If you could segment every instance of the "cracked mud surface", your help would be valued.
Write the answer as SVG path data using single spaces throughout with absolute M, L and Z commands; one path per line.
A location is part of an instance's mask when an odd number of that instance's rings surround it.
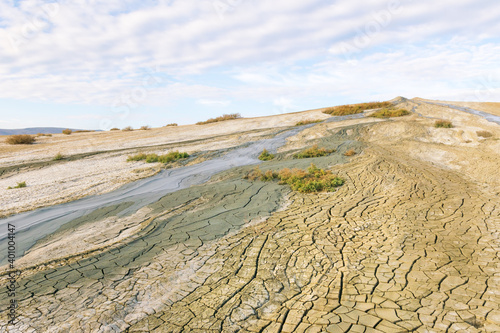
M 329 166 L 347 181 L 334 193 L 306 194 L 290 193 L 286 187 L 270 183 L 244 181 L 236 174 L 219 181 L 171 193 L 149 207 L 137 221 L 149 220 L 145 226 L 100 251 L 24 271 L 19 280 L 19 322 L 10 332 L 408 332 L 500 332 L 500 205 L 497 172 L 500 159 L 497 140 L 474 138 L 471 133 L 485 127 L 499 137 L 500 129 L 468 115 L 454 118 L 458 128 L 436 132 L 430 120 L 413 115 L 402 119 L 338 128 L 338 124 L 319 124 L 303 132 L 303 140 L 311 139 L 340 148 L 331 156 L 313 159 L 321 167 Z M 449 110 L 423 104 L 416 109 L 424 116 L 445 117 Z M 270 167 L 299 166 L 312 162 L 283 160 L 266 164 Z M 341 156 L 350 144 L 361 153 L 350 160 Z M 297 148 L 297 141 L 292 138 L 280 151 Z M 6 328 L 4 310 L 0 315 L 0 327 Z M 0 300 L 0 311 L 7 307 L 6 300 Z M 97 237 L 93 241 L 97 246 L 102 239 Z M 131 226 L 123 223 L 123 231 Z M 109 234 L 119 233 L 115 228 Z

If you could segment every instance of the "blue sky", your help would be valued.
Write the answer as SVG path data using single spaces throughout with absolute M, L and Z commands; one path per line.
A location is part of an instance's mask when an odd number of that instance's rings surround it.
M 500 7 L 496 0 L 368 0 L 364 1 L 282 0 L 267 1 L 261 0 L 70 0 L 51 1 L 41 0 L 2 0 L 0 7 L 0 128 L 47 126 L 95 129 L 148 125 L 156 127 L 173 122 L 186 124 L 227 113 L 238 112 L 247 117 L 275 114 L 349 103 L 390 99 L 397 96 L 474 101 L 500 101 Z

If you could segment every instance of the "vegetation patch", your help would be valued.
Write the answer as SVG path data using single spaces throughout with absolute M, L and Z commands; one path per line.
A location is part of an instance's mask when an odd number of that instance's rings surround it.
M 83 133 L 92 132 L 96 132 L 93 130 L 77 130 L 73 132 L 76 133 Z
M 117 131 L 120 129 L 118 128 L 111 128 L 110 131 Z
M 32 144 L 36 141 L 35 137 L 31 135 L 22 134 L 20 135 L 13 135 L 9 136 L 6 140 L 6 143 L 13 145 L 16 144 Z
M 265 148 L 259 156 L 259 160 L 266 161 L 272 160 L 275 156 L 275 155 L 268 152 Z
M 477 136 L 487 138 L 491 137 L 494 135 L 491 132 L 487 131 L 476 131 Z
M 133 131 L 133 128 L 130 126 L 128 126 L 124 128 L 123 127 L 122 131 Z
M 19 188 L 23 188 L 27 186 L 25 181 L 17 183 L 17 186 L 13 187 L 10 187 L 10 185 L 7 189 Z
M 343 105 L 334 107 L 326 108 L 322 113 L 329 114 L 335 116 L 341 116 L 353 114 L 361 113 L 366 110 L 381 108 L 387 108 L 393 105 L 389 102 L 369 102 L 367 103 L 363 103 L 347 105 Z
M 409 111 L 405 109 L 387 108 L 383 108 L 369 115 L 371 116 L 368 117 L 383 118 L 399 117 L 402 116 L 409 115 L 410 113 Z
M 352 156 L 356 154 L 356 151 L 352 149 L 347 150 L 344 154 L 346 156 Z
M 63 159 L 64 158 L 62 154 L 60 153 L 58 153 L 53 159 L 53 161 L 58 161 Z
M 320 120 L 320 119 L 318 120 L 308 120 L 300 121 L 295 124 L 295 126 L 299 126 L 311 124 L 318 123 L 322 122 L 324 120 Z
M 233 114 L 225 114 L 221 116 L 215 118 L 211 118 L 205 121 L 198 122 L 195 124 L 200 125 L 208 124 L 212 123 L 224 121 L 241 118 L 241 116 L 239 113 L 235 113 Z
M 332 150 L 324 148 L 318 148 L 318 145 L 315 145 L 294 155 L 293 157 L 297 159 L 308 158 L 319 157 L 326 156 L 330 154 L 336 150 Z
M 188 158 L 189 154 L 182 152 L 175 151 L 164 155 L 150 154 L 139 153 L 139 154 L 133 156 L 129 156 L 127 160 L 128 162 L 131 161 L 139 161 L 143 160 L 147 163 L 154 163 L 158 162 L 163 163 L 168 163 L 176 161 L 182 159 Z
M 142 126 L 141 125 L 140 130 L 149 130 L 152 128 L 148 125 L 144 125 L 146 126 Z
M 64 129 L 62 132 L 63 134 L 68 135 L 72 134 L 73 131 L 70 129 Z
M 269 170 L 265 172 L 262 171 L 257 167 L 243 178 L 253 181 L 257 180 L 266 181 L 271 181 L 278 180 L 280 185 L 289 185 L 292 190 L 305 193 L 320 192 L 333 192 L 338 187 L 344 184 L 344 179 L 332 174 L 331 171 L 317 168 L 313 163 L 307 170 L 307 171 L 299 169 L 290 169 L 286 168 L 278 171 Z
M 446 120 L 438 120 L 434 123 L 434 127 L 439 128 L 452 128 L 454 127 L 452 123 L 450 121 Z
M 37 133 L 36 136 L 39 137 L 45 136 L 50 137 L 52 137 L 52 134 L 48 133 L 50 134 L 41 133 Z
M 164 126 L 167 127 L 178 126 L 178 124 L 176 123 L 171 123 Z

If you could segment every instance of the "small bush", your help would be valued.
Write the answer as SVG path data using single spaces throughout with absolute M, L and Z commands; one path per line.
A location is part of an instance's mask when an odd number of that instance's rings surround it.
M 335 116 L 340 116 L 353 114 L 360 113 L 366 110 L 389 107 L 393 105 L 389 102 L 371 102 L 367 103 L 363 103 L 347 105 L 343 105 L 339 106 L 326 108 L 322 113 L 329 114 Z
M 122 131 L 133 131 L 133 128 L 130 126 L 128 126 L 124 128 L 123 127 Z
M 23 188 L 27 186 L 25 181 L 17 183 L 17 186 L 13 187 L 10 187 L 10 185 L 7 189 L 19 188 Z
M 74 133 L 83 133 L 92 132 L 96 132 L 93 130 L 75 130 Z
M 139 154 L 131 156 L 129 156 L 127 160 L 128 162 L 131 161 L 138 161 L 145 160 L 147 157 L 147 155 L 143 153 L 139 153 Z
M 266 161 L 271 160 L 275 157 L 274 155 L 269 153 L 265 148 L 259 156 L 259 160 Z
M 178 124 L 176 123 L 172 123 L 165 125 L 165 127 L 178 126 Z
M 494 135 L 491 132 L 487 131 L 478 131 L 476 132 L 477 136 L 487 138 L 491 137 Z
M 58 161 L 63 159 L 63 155 L 60 153 L 58 153 L 53 159 L 53 161 Z
M 318 148 L 318 145 L 315 145 L 305 150 L 294 155 L 294 158 L 299 159 L 306 158 L 319 157 L 328 155 L 336 150 L 331 150 L 323 148 Z
M 322 122 L 322 120 L 303 120 L 305 121 L 300 121 L 295 124 L 295 126 L 299 126 L 311 124 Z
M 262 172 L 258 167 L 253 170 L 243 178 L 253 181 L 258 179 L 262 181 L 268 181 L 279 180 L 279 184 L 283 185 L 286 184 L 290 186 L 292 190 L 305 193 L 318 192 L 331 192 L 335 190 L 335 188 L 344 184 L 344 180 L 334 175 L 329 171 L 317 168 L 314 164 L 311 164 L 307 171 L 299 169 L 293 169 L 291 170 L 287 168 L 277 171 L 267 170 L 266 172 Z
M 382 109 L 377 111 L 371 114 L 369 117 L 382 118 L 398 117 L 403 116 L 410 114 L 410 112 L 405 109 L 385 108 Z
M 72 130 L 68 129 L 64 129 L 62 132 L 63 134 L 68 135 L 72 134 Z
M 150 130 L 151 129 L 149 125 L 144 125 L 146 126 L 142 126 L 141 125 L 140 130 Z
M 39 133 L 38 132 L 36 136 L 39 137 L 43 136 L 52 137 L 52 134 Z
M 356 154 L 356 152 L 352 149 L 347 150 L 344 154 L 346 156 L 352 156 Z
M 446 120 L 437 120 L 434 125 L 434 127 L 439 128 L 452 128 L 454 127 L 452 123 L 450 121 Z
M 139 154 L 133 156 L 129 156 L 127 160 L 128 161 L 138 161 L 145 160 L 146 163 L 154 163 L 158 162 L 166 164 L 172 162 L 189 157 L 189 154 L 182 152 L 175 151 L 164 155 L 150 154 L 139 153 Z
M 110 131 L 117 131 L 120 129 L 118 128 L 111 128 Z
M 13 135 L 9 136 L 6 140 L 6 143 L 14 145 L 15 144 L 33 144 L 36 140 L 34 136 L 30 135 L 20 134 L 22 135 Z
M 225 114 L 221 116 L 215 118 L 211 118 L 205 121 L 198 122 L 195 124 L 200 125 L 201 125 L 213 123 L 218 122 L 235 119 L 241 118 L 241 115 L 238 113 L 234 113 L 236 114 Z

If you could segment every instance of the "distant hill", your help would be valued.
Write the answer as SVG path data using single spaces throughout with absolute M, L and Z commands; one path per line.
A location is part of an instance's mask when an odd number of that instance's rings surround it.
M 13 129 L 0 129 L 0 135 L 4 135 L 23 134 L 36 134 L 40 133 L 47 134 L 55 134 L 60 133 L 67 128 L 47 127 L 33 127 L 35 128 Z M 74 131 L 78 129 L 70 129 Z

